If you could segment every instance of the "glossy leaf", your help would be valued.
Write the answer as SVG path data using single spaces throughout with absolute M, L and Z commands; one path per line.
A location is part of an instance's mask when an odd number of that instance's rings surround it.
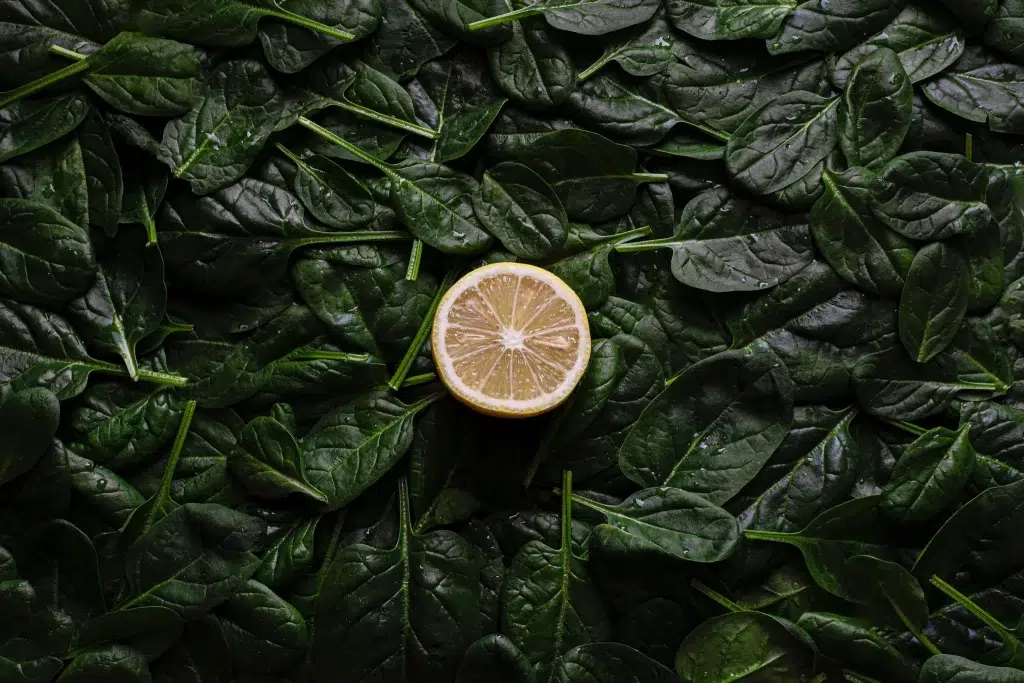
M 882 167 L 897 154 L 909 129 L 913 102 L 913 88 L 897 54 L 885 48 L 879 48 L 858 62 L 851 72 L 845 91 L 839 118 L 839 145 L 850 164 L 876 170 Z
M 919 363 L 926 363 L 947 347 L 963 323 L 967 308 L 968 291 L 966 263 L 959 254 L 942 243 L 935 243 L 922 248 L 915 257 L 908 274 L 900 303 L 899 326 L 901 340 L 908 353 Z
M 930 519 L 959 499 L 974 470 L 975 462 L 975 453 L 968 438 L 967 425 L 955 432 L 939 427 L 924 433 L 908 446 L 894 468 L 891 479 L 883 489 L 881 507 L 884 513 L 895 520 L 920 521 Z

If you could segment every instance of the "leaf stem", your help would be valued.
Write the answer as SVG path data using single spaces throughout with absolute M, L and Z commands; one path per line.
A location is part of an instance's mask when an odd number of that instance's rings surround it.
M 679 241 L 676 237 L 667 238 L 643 241 L 626 244 L 617 245 L 615 250 L 621 253 L 627 253 L 647 251 L 662 248 L 669 247 Z
M 648 173 L 634 173 L 630 176 L 636 180 L 644 182 L 667 182 L 669 178 L 668 174 Z
M 169 498 L 173 476 L 191 424 L 197 405 L 196 400 L 188 400 L 185 405 L 184 409 L 172 447 L 169 458 L 162 477 L 158 496 Z
M 612 57 L 611 54 L 605 54 L 588 67 L 577 74 L 577 81 L 582 82 L 593 75 L 611 61 Z
M 971 133 L 967 133 L 965 143 L 965 157 L 968 161 L 973 162 L 973 136 Z
M 760 540 L 774 542 L 786 542 L 785 538 L 791 535 L 784 532 L 779 532 L 760 530 L 744 530 L 743 533 L 746 538 L 753 540 Z
M 357 37 L 352 33 L 335 28 L 316 21 L 295 13 L 277 7 L 275 8 L 258 8 L 256 11 L 264 16 L 275 18 L 346 42 L 354 40 Z
M 1018 638 L 998 620 L 965 595 L 936 575 L 933 575 L 929 582 L 997 633 L 1002 639 L 1007 648 L 1014 652 L 1018 649 L 1020 642 Z
M 404 231 L 351 231 L 347 232 L 340 232 L 326 233 L 322 236 L 310 237 L 295 241 L 300 246 L 342 244 L 372 242 L 395 241 L 403 241 L 412 239 L 412 235 Z
M 320 350 L 307 347 L 303 347 L 288 355 L 288 360 L 334 360 L 360 364 L 365 364 L 371 362 L 371 356 L 366 353 L 354 353 Z
M 729 599 L 706 585 L 698 579 L 694 579 L 690 581 L 692 588 L 731 612 L 744 612 L 748 611 L 737 603 Z
M 145 381 L 156 384 L 174 387 L 183 387 L 189 384 L 188 378 L 180 375 L 153 371 L 139 368 L 138 373 L 138 380 Z M 130 374 L 126 368 L 112 364 L 98 361 L 92 361 L 91 364 L 96 371 L 115 376 L 130 378 Z
M 572 536 L 571 527 L 571 509 L 573 496 L 572 491 L 572 474 L 571 470 L 564 470 L 562 474 L 562 483 L 561 530 L 561 548 L 563 552 L 571 552 L 571 540 Z
M 423 251 L 423 242 L 418 238 L 413 241 L 406 273 L 405 280 L 414 281 L 418 278 Z
M 808 683 L 826 683 L 827 679 L 827 674 L 822 673 L 817 676 Z
M 367 107 L 343 100 L 329 99 L 329 105 L 340 108 L 367 119 L 432 140 L 437 137 L 437 132 L 429 128 L 396 117 L 381 113 Z
M 441 299 L 445 293 L 454 283 L 459 271 L 456 269 L 448 272 L 439 287 L 422 323 L 421 324 L 406 353 L 395 372 L 387 383 L 391 389 L 397 391 L 402 385 L 428 335 L 432 326 L 435 315 Z
M 429 383 L 437 379 L 437 375 L 434 373 L 425 373 L 405 378 L 407 379 L 402 383 L 402 388 L 416 386 Z
M 843 668 L 842 673 L 844 680 L 850 683 L 881 683 L 875 679 L 874 679 L 852 671 Z
M 912 423 L 900 420 L 891 420 L 882 418 L 884 419 L 882 420 L 891 425 L 916 436 L 921 436 L 929 431 Z
M 300 116 L 297 120 L 299 124 L 327 140 L 341 147 L 364 162 L 376 168 L 390 177 L 395 177 L 396 175 L 389 165 L 374 157 L 358 147 L 304 116 Z
M 82 54 L 63 47 L 59 45 L 51 45 L 48 50 L 54 54 L 76 61 L 83 61 L 87 59 L 87 55 Z
M 82 60 L 71 64 L 64 68 L 3 94 L 0 100 L 0 109 L 7 106 L 18 100 L 33 94 L 60 81 L 90 69 L 88 61 Z
M 467 25 L 468 30 L 473 31 L 481 30 L 509 22 L 533 16 L 539 15 L 543 13 L 543 8 L 535 5 L 529 6 L 491 17 L 473 22 Z

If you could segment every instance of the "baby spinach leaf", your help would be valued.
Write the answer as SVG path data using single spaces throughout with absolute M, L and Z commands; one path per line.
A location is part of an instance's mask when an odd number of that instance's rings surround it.
M 745 188 L 756 194 L 768 194 L 782 189 L 803 177 L 814 165 L 823 160 L 833 151 L 838 141 L 837 122 L 840 99 L 823 97 L 809 92 L 794 91 L 778 97 L 754 113 L 735 130 L 726 147 L 725 159 L 726 167 L 732 177 Z
M 412 439 L 414 417 L 441 396 L 434 395 L 410 405 L 383 394 L 370 393 L 327 414 L 301 442 L 301 456 L 309 483 L 324 494 L 330 507 L 340 507 L 352 501 L 400 460 L 408 449 Z
M 555 676 L 558 683 L 674 683 L 676 678 L 672 670 L 630 647 L 620 643 L 592 643 L 575 647 L 559 660 Z
M 902 10 L 903 3 L 886 0 L 861 0 L 838 2 L 827 0 L 803 0 L 787 16 L 775 36 L 767 41 L 768 50 L 772 54 L 782 54 L 807 50 L 839 51 L 849 49 L 866 37 L 881 29 Z
M 150 662 L 156 659 L 181 638 L 183 630 L 183 623 L 177 613 L 164 607 L 149 606 L 118 611 L 109 612 L 86 623 L 82 628 L 77 646 L 79 652 L 120 642 L 138 651 Z
M 97 272 L 92 286 L 82 297 L 71 302 L 68 312 L 88 342 L 100 351 L 121 356 L 132 380 L 138 379 L 138 362 L 136 356 L 136 345 L 145 337 L 155 331 L 163 320 L 167 294 L 163 274 L 163 262 L 159 250 L 150 246 L 144 233 L 137 229 L 125 229 L 107 245 L 99 257 Z
M 975 453 L 968 438 L 968 426 L 964 425 L 956 432 L 940 427 L 925 432 L 905 449 L 882 492 L 881 510 L 891 519 L 921 521 L 930 519 L 959 499 L 974 470 L 975 464 Z
M 899 564 L 867 555 L 858 555 L 848 560 L 847 569 L 855 601 L 865 606 L 869 614 L 880 624 L 890 623 L 899 628 L 907 628 L 933 655 L 937 651 L 934 645 L 922 632 L 928 620 L 929 612 L 923 590 L 915 578 Z
M 50 206 L 69 221 L 84 228 L 89 225 L 89 191 L 81 145 L 76 136 L 70 135 L 0 166 L 0 185 L 5 196 L 30 200 Z
M 911 244 L 900 235 L 881 224 L 871 213 L 872 191 L 874 175 L 862 169 L 854 168 L 842 173 L 823 172 L 824 193 L 815 203 L 810 212 L 810 224 L 815 244 L 835 273 L 861 290 L 885 296 L 891 296 L 902 291 L 914 257 L 914 250 Z
M 262 556 L 260 564 L 253 575 L 253 579 L 275 590 L 288 586 L 300 575 L 313 567 L 316 559 L 314 546 L 317 527 L 320 517 L 300 521 L 293 526 L 279 532 L 272 538 L 271 543 Z
M 798 620 L 797 625 L 809 634 L 823 654 L 840 662 L 843 666 L 875 676 L 889 676 L 895 683 L 917 683 L 920 666 L 914 659 L 902 653 L 884 637 L 884 633 L 868 621 L 832 613 L 818 612 L 805 612 Z
M 908 353 L 919 363 L 925 363 L 944 350 L 952 340 L 963 322 L 967 308 L 968 298 L 967 282 L 968 274 L 966 262 L 958 253 L 942 242 L 929 244 L 919 251 L 911 265 L 900 301 L 899 328 L 901 340 Z
M 645 410 L 630 432 L 619 453 L 620 466 L 627 477 L 644 486 L 672 486 L 696 493 L 719 505 L 731 498 L 756 474 L 785 436 L 792 418 L 792 383 L 788 373 L 771 350 L 756 346 L 725 352 L 694 365 L 677 377 Z
M 260 0 L 250 3 L 239 0 L 200 0 L 196 3 L 189 0 L 147 0 L 143 3 L 136 3 L 135 21 L 147 33 L 158 34 L 218 47 L 231 47 L 247 45 L 256 39 L 259 21 L 267 17 L 315 31 L 329 37 L 342 41 L 352 40 L 355 36 L 348 32 L 294 12 L 271 0 Z M 285 4 L 290 7 L 296 4 L 301 5 L 296 9 L 308 9 L 293 0 Z
M 329 158 L 319 155 L 312 155 L 302 159 L 279 144 L 277 148 L 296 164 L 297 168 L 293 185 L 295 193 L 313 216 L 328 226 L 340 230 L 351 230 L 369 227 L 379 211 L 368 189 L 354 177 Z
M 637 187 L 643 183 L 663 181 L 665 176 L 658 174 L 635 173 L 637 153 L 631 147 L 615 143 L 597 134 L 581 130 L 563 130 L 553 132 L 534 141 L 515 159 L 536 172 L 547 181 L 561 201 L 570 219 L 592 222 L 610 220 L 625 214 L 633 204 Z
M 725 187 L 704 191 L 688 203 L 681 216 L 675 237 L 620 245 L 616 250 L 623 253 L 659 248 L 673 249 L 672 273 L 682 284 L 713 292 L 757 291 L 777 285 L 801 271 L 814 258 L 809 227 L 753 201 L 735 197 Z
M 568 219 L 559 198 L 545 180 L 527 167 L 515 162 L 502 162 L 485 172 L 480 187 L 480 193 L 473 197 L 475 213 L 484 227 L 500 241 L 504 247 L 517 256 L 528 259 L 544 258 L 561 249 L 566 240 Z
M 932 103 L 962 118 L 979 123 L 987 123 L 990 129 L 997 132 L 1010 132 L 1020 129 L 1024 96 L 1024 67 L 1006 62 L 977 46 L 967 46 L 963 55 L 951 68 L 922 86 L 923 93 Z
M 423 64 L 443 55 L 455 45 L 455 41 L 449 39 L 406 0 L 379 0 L 381 20 L 366 51 L 365 58 L 370 65 L 397 80 L 403 81 L 414 76 Z
M 1002 544 L 1024 515 L 1024 483 L 1019 482 L 985 490 L 954 513 L 931 539 L 914 563 L 913 574 L 920 580 L 927 580 L 933 576 L 955 578 L 960 585 L 989 580 L 1002 576 L 1020 562 L 1021 550 L 1015 546 L 1003 548 Z
M 307 482 L 304 465 L 298 444 L 286 425 L 270 416 L 256 418 L 248 423 L 241 433 L 239 448 L 230 460 L 230 465 L 248 491 L 254 495 L 271 498 L 278 498 L 293 493 L 298 493 L 324 503 L 328 502 L 327 497 Z
M 924 240 L 943 239 L 957 235 L 977 232 L 993 219 L 985 200 L 985 171 L 960 155 L 929 152 L 913 152 L 892 160 L 881 171 L 875 184 L 872 208 L 876 217 L 886 226 L 911 239 Z
M 506 636 L 499 634 L 490 634 L 473 643 L 467 650 L 459 668 L 455 683 L 490 683 L 497 678 L 504 683 L 537 683 L 529 661 L 523 654 Z
M 913 87 L 896 53 L 886 48 L 878 48 L 859 61 L 852 70 L 846 86 L 839 115 L 839 145 L 850 164 L 877 170 L 896 156 L 910 127 L 913 101 Z
M 849 600 L 853 600 L 848 560 L 857 555 L 872 554 L 884 559 L 893 555 L 890 549 L 878 543 L 880 511 L 880 496 L 866 496 L 843 503 L 821 513 L 800 532 L 784 532 L 749 530 L 743 532 L 748 539 L 769 541 L 790 544 L 799 549 L 815 582 L 830 593 Z
M 95 256 L 86 230 L 65 219 L 52 208 L 42 203 L 20 199 L 0 199 L 0 294 L 30 303 L 61 304 L 84 292 L 94 278 L 96 270 Z
M 248 675 L 281 673 L 285 671 L 305 653 L 309 644 L 306 623 L 296 608 L 274 593 L 271 589 L 255 580 L 250 579 L 242 584 L 239 588 L 218 610 L 225 638 L 237 668 Z
M 0 163 L 32 151 L 62 137 L 73 130 L 83 121 L 90 110 L 90 106 L 86 96 L 79 94 L 70 94 L 43 100 L 27 100 L 15 102 L 0 109 Z
M 77 455 L 69 449 L 66 452 L 70 485 L 75 492 L 84 499 L 92 510 L 118 528 L 122 527 L 133 511 L 145 502 L 145 498 L 129 483 L 113 471 Z
M 920 676 L 919 683 L 968 683 L 972 682 L 983 683 L 1019 683 L 1024 682 L 1024 673 L 1017 669 L 1007 667 L 989 666 L 975 662 L 965 658 L 949 654 L 942 654 L 929 658 L 922 667 Z
M 665 70 L 674 60 L 672 49 L 675 39 L 669 25 L 660 15 L 656 15 L 652 20 L 645 24 L 626 31 L 621 35 L 617 33 L 603 41 L 603 54 L 588 67 L 579 73 L 578 80 L 586 80 L 610 63 L 615 62 L 627 73 L 634 76 L 651 76 Z
M 218 504 L 187 503 L 172 510 L 129 547 L 124 555 L 130 596 L 118 607 L 122 609 L 152 605 L 164 606 L 174 610 L 186 620 L 200 616 L 230 598 L 255 570 L 260 561 L 253 552 L 265 534 L 266 522 Z
M 528 658 L 538 681 L 548 680 L 568 650 L 578 645 L 607 640 L 610 636 L 609 618 L 600 594 L 588 579 L 587 566 L 572 549 L 571 511 L 572 477 L 567 472 L 563 477 L 561 527 L 561 547 L 556 549 L 539 540 L 530 540 L 518 550 L 507 572 L 503 598 L 503 616 L 502 631 Z
M 919 363 L 910 358 L 903 349 L 895 348 L 877 352 L 864 356 L 857 361 L 851 372 L 853 387 L 859 403 L 868 413 L 889 419 L 916 420 L 941 412 L 946 401 L 958 396 L 968 400 L 980 400 L 1005 391 L 1005 387 L 989 382 L 978 382 L 963 378 L 955 360 L 942 353 L 926 363 Z
M 0 487 L 29 471 L 44 454 L 55 434 L 60 417 L 60 407 L 55 396 L 44 389 L 35 388 L 6 394 L 0 400 L 0 426 L 9 436 L 5 443 L 3 454 L 0 458 Z
M 244 175 L 284 113 L 282 94 L 263 65 L 252 60 L 238 60 L 223 63 L 210 75 L 205 95 L 186 115 L 167 124 L 158 156 L 172 171 L 175 176 L 188 181 L 195 193 L 205 195 L 231 184 Z
M 118 220 L 119 224 L 142 224 L 146 231 L 148 246 L 157 244 L 156 223 L 156 216 L 164 198 L 168 184 L 168 174 L 165 168 L 150 161 L 149 163 L 142 162 L 142 168 L 128 175 L 124 182 L 124 190 L 120 216 Z
M 837 58 L 833 78 L 838 87 L 845 88 L 850 73 L 860 60 L 878 48 L 889 48 L 896 52 L 911 83 L 921 82 L 944 71 L 963 54 L 965 43 L 963 31 L 953 16 L 938 6 L 928 5 L 908 4 L 893 21 L 880 32 Z
M 532 16 L 542 15 L 552 27 L 566 31 L 586 35 L 600 35 L 629 27 L 646 21 L 652 17 L 658 8 L 659 4 L 650 0 L 541 0 L 535 3 L 521 6 L 505 14 L 474 22 L 467 27 L 471 30 L 480 30 Z
M 982 26 L 996 13 L 998 4 L 997 0 L 981 0 L 981 2 L 969 2 L 965 0 L 942 0 L 940 1 L 968 25 Z
M 960 418 L 961 424 L 969 425 L 969 441 L 976 453 L 974 478 L 987 482 L 982 488 L 1011 483 L 1023 478 L 1024 464 L 1019 440 L 1020 430 L 1024 429 L 1024 415 L 1016 408 L 991 402 L 964 403 Z
M 575 88 L 577 75 L 570 55 L 555 33 L 538 19 L 527 19 L 511 23 L 511 38 L 486 51 L 492 79 L 513 102 L 534 109 L 549 108 L 565 103 Z
M 732 515 L 698 495 L 674 488 L 657 487 L 645 489 L 632 494 L 619 504 L 611 506 L 574 493 L 572 502 L 597 512 L 605 517 L 606 522 L 595 527 L 592 539 L 605 549 L 627 552 L 650 550 L 693 562 L 715 562 L 730 556 L 739 538 L 739 530 Z
M 259 37 L 267 60 L 275 70 L 288 74 L 297 73 L 343 43 L 344 39 L 332 33 L 325 33 L 310 27 L 286 21 L 271 21 L 260 24 Z M 280 8 L 297 15 L 310 19 L 335 30 L 351 34 L 350 41 L 370 36 L 378 26 L 382 15 L 379 0 L 359 0 L 341 3 L 321 3 L 314 0 L 287 0 L 278 4 Z
M 384 173 L 390 182 L 390 201 L 400 220 L 419 239 L 425 243 L 448 253 L 467 254 L 479 252 L 487 246 L 492 238 L 477 225 L 472 204 L 472 196 L 477 190 L 476 181 L 443 165 L 415 159 L 409 159 L 394 165 L 386 164 L 310 121 L 303 119 L 302 124 Z
M 92 681 L 106 679 L 126 683 L 146 683 L 151 680 L 150 674 L 146 660 L 138 650 L 121 644 L 109 644 L 84 652 L 75 657 L 60 675 L 61 683 L 88 683 Z
M 509 40 L 512 33 L 509 26 L 501 25 L 481 26 L 474 30 L 473 25 L 483 20 L 490 15 L 504 10 L 507 6 L 507 0 L 459 0 L 455 2 L 444 2 L 437 0 L 416 0 L 411 3 L 414 9 L 432 23 L 460 40 L 483 46 L 494 46 Z
M 469 153 L 490 127 L 507 100 L 491 82 L 485 61 L 471 50 L 461 50 L 449 57 L 430 61 L 420 69 L 415 80 L 409 86 L 418 115 L 437 132 L 430 153 L 430 161 L 441 163 L 460 158 Z
M 796 2 L 789 0 L 770 0 L 766 2 L 752 2 L 748 0 L 670 0 L 667 6 L 668 16 L 676 27 L 698 38 L 706 40 L 733 40 L 745 38 L 767 38 L 773 36 L 779 29 L 783 21 L 796 6 Z
M 1019 0 L 1009 0 L 1001 3 L 987 25 L 985 36 L 986 44 L 1013 57 L 1019 61 L 1024 54 L 1024 7 Z
M 801 680 L 813 672 L 814 649 L 809 639 L 799 628 L 789 622 L 757 612 L 737 612 L 719 616 L 705 622 L 692 631 L 682 643 L 676 658 L 676 670 L 681 680 L 697 683 L 718 683 L 733 679 L 738 673 L 752 680 Z
M 435 531 L 422 535 L 412 532 L 405 482 L 400 483 L 398 536 L 394 547 L 382 549 L 358 543 L 341 550 L 328 570 L 316 609 L 316 627 L 312 647 L 312 669 L 318 680 L 360 681 L 375 671 L 394 680 L 451 680 L 466 648 L 479 637 L 479 555 L 473 546 L 453 531 Z M 440 584 L 432 579 L 445 576 Z

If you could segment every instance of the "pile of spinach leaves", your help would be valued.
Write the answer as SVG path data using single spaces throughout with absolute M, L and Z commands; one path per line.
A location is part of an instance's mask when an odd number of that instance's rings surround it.
M 0 0 L 0 595 L 0 683 L 671 683 L 1021 683 L 1024 679 L 1024 384 L 1024 99 L 1024 0 L 210 0 Z M 535 262 L 577 290 L 590 315 L 593 360 L 570 401 L 549 415 L 521 422 L 483 417 L 450 399 L 435 378 L 427 334 L 438 299 L 459 274 L 487 262 Z

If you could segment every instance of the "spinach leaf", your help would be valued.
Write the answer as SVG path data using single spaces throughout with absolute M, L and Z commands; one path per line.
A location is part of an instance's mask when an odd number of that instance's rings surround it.
M 409 405 L 384 394 L 370 393 L 327 414 L 302 440 L 300 457 L 305 466 L 308 483 L 324 494 L 329 505 L 339 507 L 351 502 L 400 460 L 408 449 L 413 438 L 413 417 L 442 396 L 434 395 Z
M 577 75 L 568 51 L 556 35 L 538 19 L 527 19 L 511 23 L 511 37 L 486 51 L 492 79 L 513 102 L 534 109 L 549 108 L 565 103 L 575 88 Z
M 890 297 L 902 291 L 914 257 L 914 247 L 899 234 L 888 229 L 871 213 L 872 191 L 875 175 L 862 169 L 854 168 L 842 173 L 823 172 L 824 193 L 815 203 L 810 212 L 810 225 L 815 244 L 837 275 L 864 291 Z
M 488 683 L 495 680 L 495 676 L 504 683 L 535 683 L 536 679 L 529 661 L 508 638 L 500 634 L 490 634 L 475 642 L 467 649 L 456 678 L 456 683 Z
M 360 681 L 372 673 L 409 680 L 452 680 L 464 650 L 479 637 L 479 555 L 474 547 L 454 532 L 441 530 L 419 535 L 412 530 L 405 481 L 399 487 L 398 539 L 392 548 L 382 549 L 358 543 L 341 550 L 328 570 L 316 610 L 316 627 L 312 647 L 312 669 L 318 680 Z M 433 580 L 444 575 L 443 583 Z
M 965 43 L 964 34 L 954 17 L 940 7 L 908 4 L 893 21 L 879 33 L 838 57 L 832 79 L 838 87 L 845 88 L 850 73 L 859 61 L 879 48 L 889 48 L 896 52 L 911 83 L 918 83 L 943 72 L 963 54 Z
M 1021 32 L 1024 28 L 1024 7 L 1019 0 L 1010 0 L 1001 3 L 987 25 L 985 37 L 986 44 L 1019 60 L 1024 52 L 1024 43 Z
M 967 683 L 974 681 L 981 683 L 1018 683 L 1024 680 L 1024 673 L 1017 669 L 1006 667 L 987 666 L 959 656 L 943 654 L 932 657 L 927 660 L 922 668 L 919 683 Z
M 592 539 L 606 550 L 614 549 L 629 552 L 648 549 L 693 562 L 716 562 L 732 553 L 740 536 L 735 518 L 703 497 L 675 488 L 658 487 L 639 491 L 631 495 L 618 505 L 610 506 L 574 493 L 572 499 L 574 503 L 605 515 L 606 522 L 595 527 Z
M 486 29 L 506 23 L 542 14 L 552 27 L 566 31 L 586 35 L 600 35 L 626 28 L 646 21 L 652 17 L 658 8 L 658 3 L 650 0 L 541 0 L 532 4 L 524 4 L 504 14 L 473 22 L 468 28 L 474 31 Z
M 884 0 L 859 0 L 836 2 L 829 0 L 803 0 L 787 16 L 775 36 L 767 41 L 768 50 L 772 54 L 783 54 L 807 50 L 841 51 L 851 48 L 863 39 L 879 30 L 898 14 L 903 7 L 903 3 Z
M 218 610 L 225 639 L 238 669 L 250 675 L 282 673 L 302 657 L 308 646 L 307 624 L 296 608 L 274 593 L 271 589 L 255 580 L 250 579 L 243 584 Z
M 1010 132 L 1020 129 L 1024 94 L 1024 67 L 1004 62 L 978 46 L 968 46 L 959 60 L 948 70 L 922 86 L 922 93 L 934 104 L 962 118 L 979 123 L 987 123 L 990 129 L 997 132 Z
M 722 504 L 734 495 L 756 474 L 785 436 L 792 418 L 792 383 L 788 373 L 773 353 L 764 346 L 754 345 L 744 349 L 725 352 L 694 365 L 680 375 L 646 408 L 622 445 L 619 456 L 620 466 L 627 477 L 644 486 L 672 486 L 699 494 L 716 504 Z
M 329 502 L 327 497 L 307 482 L 304 465 L 298 444 L 286 425 L 271 416 L 257 418 L 249 422 L 242 432 L 238 449 L 230 461 L 232 468 L 250 493 L 262 497 L 277 498 L 293 493 L 303 494 L 323 503 Z
M 839 118 L 839 145 L 850 164 L 877 170 L 894 158 L 902 145 L 910 126 L 913 101 L 913 87 L 896 53 L 886 48 L 878 48 L 859 61 L 852 70 L 846 86 Z
M 923 590 L 915 578 L 901 565 L 867 555 L 859 555 L 850 559 L 847 564 L 847 570 L 850 576 L 850 585 L 855 601 L 863 604 L 876 621 L 881 624 L 889 623 L 909 630 L 921 644 L 934 655 L 938 649 L 922 632 L 928 620 L 929 613 Z
M 397 80 L 403 81 L 414 76 L 423 64 L 443 55 L 455 45 L 455 41 L 451 40 L 430 22 L 406 0 L 380 0 L 380 22 L 366 51 L 365 58 L 370 65 Z
M 736 197 L 725 187 L 704 191 L 688 203 L 681 216 L 675 237 L 620 245 L 616 251 L 627 253 L 659 248 L 673 249 L 672 273 L 682 284 L 713 292 L 756 291 L 775 286 L 800 272 L 814 258 L 809 227 L 768 207 L 749 200 Z
M 667 6 L 668 16 L 676 27 L 698 38 L 706 40 L 732 40 L 746 38 L 767 38 L 773 36 L 779 29 L 783 21 L 794 8 L 795 3 L 787 0 L 771 0 L 767 2 L 751 2 L 747 0 L 671 0 Z
M 317 22 L 332 29 L 352 34 L 347 39 L 332 32 L 323 32 L 311 26 L 287 21 L 271 21 L 260 24 L 259 37 L 267 60 L 275 70 L 288 74 L 297 73 L 347 40 L 357 40 L 371 35 L 378 27 L 381 17 L 381 8 L 378 0 L 357 0 L 352 2 L 325 4 L 309 0 L 287 0 L 278 4 L 278 8 Z
M 928 520 L 958 500 L 971 477 L 975 466 L 975 453 L 968 438 L 968 426 L 964 425 L 956 432 L 940 427 L 925 432 L 905 449 L 882 492 L 881 508 L 886 515 L 895 520 Z
M 95 277 L 96 259 L 86 230 L 64 218 L 52 208 L 39 202 L 20 199 L 0 199 L 0 295 L 14 298 L 27 303 L 54 304 L 64 303 L 84 292 Z
M 619 643 L 592 643 L 575 647 L 559 660 L 555 679 L 560 683 L 673 683 L 676 679 L 672 670 L 632 648 Z
M 633 204 L 637 187 L 646 182 L 658 182 L 667 179 L 662 174 L 635 173 L 637 154 L 631 147 L 615 143 L 597 134 L 580 130 L 560 130 L 538 138 L 516 157 L 517 161 L 532 169 L 547 181 L 561 201 L 570 219 L 593 222 L 609 220 L 625 214 Z
M 86 96 L 79 94 L 70 94 L 45 100 L 33 100 L 19 101 L 0 109 L 0 163 L 32 151 L 62 137 L 76 128 L 84 119 L 90 110 L 90 106 Z
M 967 308 L 968 290 L 967 285 L 968 273 L 967 264 L 961 256 L 943 243 L 939 242 L 928 245 L 919 251 L 912 262 L 900 302 L 899 327 L 901 340 L 908 353 L 919 363 L 925 363 L 944 350 L 952 340 L 963 322 Z
M 56 432 L 60 417 L 60 406 L 53 394 L 43 389 L 27 389 L 22 391 L 9 393 L 0 399 L 0 425 L 10 436 L 0 460 L 0 486 L 7 483 L 28 472 L 43 456 Z
M 681 680 L 697 683 L 709 683 L 728 680 L 740 672 L 754 680 L 801 680 L 812 673 L 814 651 L 808 637 L 792 623 L 757 612 L 738 612 L 719 616 L 704 622 L 688 635 L 680 647 L 676 660 L 676 670 Z
M 962 234 L 970 234 L 980 230 L 993 219 L 985 200 L 985 175 L 983 169 L 959 155 L 925 152 L 913 152 L 894 159 L 882 169 L 875 184 L 872 209 L 876 217 L 886 226 L 911 239 L 924 240 L 943 239 Z
M 468 154 L 491 126 L 507 100 L 500 93 L 489 78 L 486 63 L 471 50 L 460 50 L 452 56 L 427 62 L 418 72 L 416 79 L 408 85 L 420 117 L 437 132 L 430 153 L 430 160 L 438 163 L 452 161 Z
M 778 191 L 797 181 L 833 151 L 838 141 L 837 123 L 840 98 L 824 98 L 813 93 L 796 91 L 778 97 L 754 113 L 735 130 L 726 147 L 725 159 L 726 167 L 733 179 L 751 192 L 761 195 Z
M 137 650 L 121 644 L 112 644 L 87 651 L 75 657 L 61 674 L 60 679 L 63 683 L 88 683 L 92 681 L 106 679 L 126 683 L 145 683 L 151 680 L 147 662 L 141 653 Z
M 614 35 L 603 41 L 603 54 L 577 76 L 580 81 L 586 80 L 609 64 L 614 62 L 630 75 L 637 76 L 651 76 L 665 70 L 675 60 L 672 50 L 675 39 L 669 25 L 660 15 L 656 14 L 648 23 Z
M 481 182 L 479 194 L 473 197 L 475 213 L 484 227 L 500 241 L 504 247 L 517 256 L 528 259 L 537 259 L 549 256 L 562 248 L 567 238 L 568 218 L 557 194 L 544 179 L 524 165 L 513 162 L 502 162 L 485 172 Z
M 527 657 L 538 680 L 548 680 L 567 651 L 578 645 L 607 640 L 610 635 L 609 619 L 600 594 L 588 579 L 586 563 L 573 551 L 571 520 L 572 476 L 567 472 L 562 479 L 561 547 L 556 549 L 539 540 L 531 540 L 519 549 L 508 569 L 503 596 L 503 614 L 502 631 Z
M 69 221 L 84 228 L 89 224 L 89 191 L 81 145 L 77 137 L 70 135 L 0 166 L 0 182 L 5 196 L 30 200 L 50 206 Z
M 890 677 L 894 683 L 917 683 L 920 666 L 914 659 L 902 653 L 885 638 L 885 634 L 866 620 L 826 612 L 805 612 L 798 620 L 797 625 L 808 633 L 823 654 L 856 671 L 863 671 L 875 677 L 882 676 Z
M 250 59 L 222 63 L 209 77 L 204 97 L 184 116 L 168 123 L 165 129 L 158 157 L 170 167 L 175 176 L 188 181 L 195 193 L 204 195 L 225 187 L 241 178 L 252 163 L 284 113 L 284 102 L 280 91 L 263 65 Z

